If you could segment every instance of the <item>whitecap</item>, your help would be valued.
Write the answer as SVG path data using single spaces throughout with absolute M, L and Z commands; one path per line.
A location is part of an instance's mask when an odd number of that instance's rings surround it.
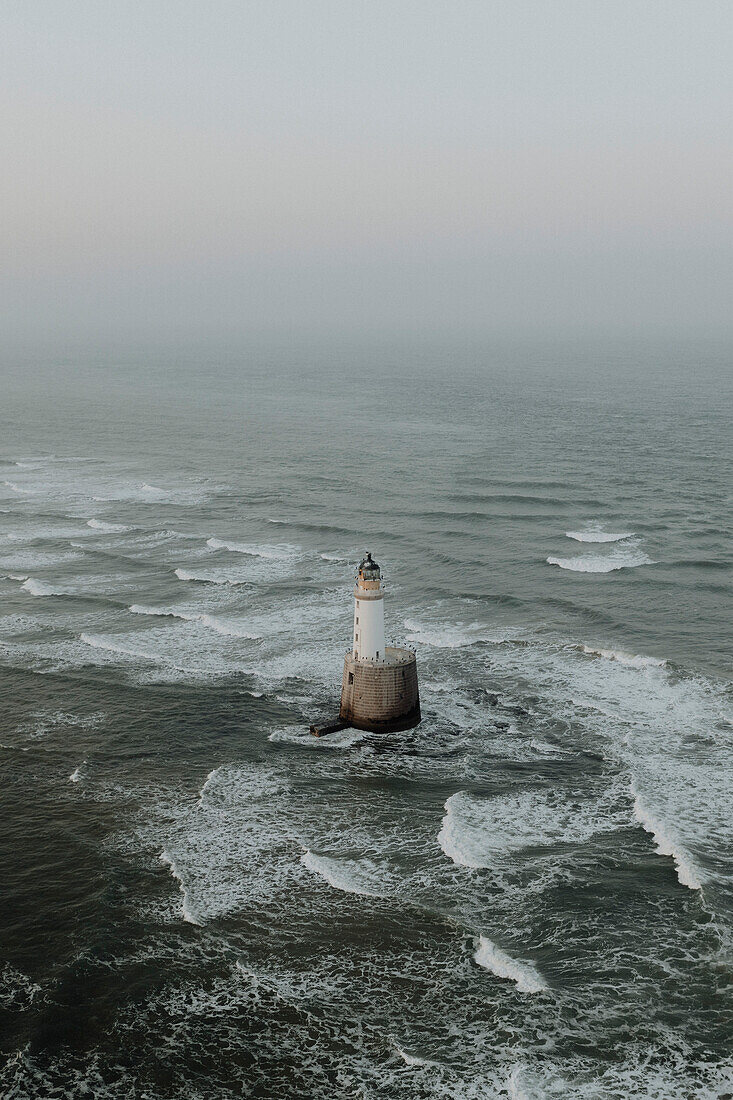
M 13 492 L 20 494 L 28 494 L 32 495 L 36 494 L 39 490 L 32 490 L 28 488 L 22 487 L 13 482 L 4 479 L 3 484 Z
M 86 761 L 83 761 L 82 765 L 78 766 L 74 771 L 69 777 L 69 782 L 77 783 L 81 781 L 82 777 L 82 768 L 86 763 Z
M 627 824 L 627 806 L 616 806 L 618 791 L 610 787 L 602 797 L 594 800 L 565 797 L 558 789 L 529 790 L 484 798 L 460 791 L 449 797 L 445 804 L 445 814 L 437 839 L 445 855 L 460 867 L 500 869 L 513 866 L 517 855 L 524 849 L 557 845 L 582 843 L 597 833 L 614 830 Z
M 582 652 L 590 656 L 600 657 L 606 660 L 611 660 L 628 667 L 643 669 L 648 668 L 664 668 L 667 664 L 666 660 L 637 654 L 629 654 L 620 650 L 597 648 L 582 644 Z
M 652 816 L 651 812 L 640 796 L 633 781 L 630 788 L 634 803 L 634 816 L 645 831 L 651 834 L 656 847 L 657 854 L 672 858 L 680 884 L 694 890 L 702 890 L 704 876 L 688 850 L 683 846 L 676 834 L 674 828 Z
M 405 1050 L 396 1043 L 394 1043 L 394 1048 L 396 1052 L 402 1059 L 407 1066 L 414 1067 L 430 1067 L 440 1065 L 435 1061 L 409 1052 Z
M 69 594 L 62 590 L 56 589 L 49 585 L 45 582 L 28 577 L 21 586 L 22 589 L 35 596 L 63 596 Z
M 184 882 L 181 871 L 172 855 L 164 848 L 159 857 L 160 861 L 164 864 L 169 867 L 171 875 L 178 881 L 180 892 L 182 896 L 182 900 L 181 911 L 184 921 L 196 925 L 201 926 L 203 923 L 193 906 Z
M 382 891 L 374 887 L 383 884 L 384 873 L 376 864 L 366 859 L 358 860 L 330 857 L 316 854 L 306 849 L 300 860 L 308 870 L 320 876 L 332 887 L 343 892 L 367 896 L 378 897 L 382 896 Z
M 239 638 L 245 640 L 260 640 L 262 636 L 245 629 L 240 625 L 203 612 L 188 612 L 171 608 L 159 608 L 134 604 L 129 607 L 129 611 L 134 614 L 158 617 L 167 617 L 179 619 L 188 622 L 199 622 L 205 627 L 221 635 Z
M 85 644 L 93 648 L 135 658 L 141 658 L 154 661 L 161 659 L 159 656 L 151 654 L 112 642 L 105 635 L 98 635 L 82 632 L 79 639 Z
M 481 934 L 478 938 L 474 959 L 478 965 L 489 971 L 498 977 L 508 979 L 515 983 L 518 991 L 522 993 L 537 993 L 547 990 L 547 983 L 534 965 L 526 961 L 512 958 L 494 944 L 488 937 Z
M 317 737 L 299 728 L 276 730 L 269 735 L 268 740 L 273 743 L 287 743 L 307 748 L 324 749 L 343 749 L 352 747 L 365 739 L 367 735 L 364 731 L 350 730 L 343 730 L 319 737 Z
M 427 625 L 419 623 L 412 619 L 404 619 L 404 625 L 408 631 L 407 640 L 432 647 L 439 648 L 461 648 L 473 645 L 479 642 L 498 644 L 505 640 L 505 636 L 489 631 L 480 623 L 476 622 L 469 624 L 458 623 L 446 626 Z
M 603 531 L 599 524 L 589 524 L 584 530 L 578 531 L 565 531 L 566 537 L 584 543 L 613 543 L 632 538 L 635 532 L 627 532 L 613 533 Z
M 226 764 L 218 767 L 209 772 L 199 793 L 199 806 L 211 809 L 219 809 L 233 805 L 239 806 L 243 795 L 240 769 L 234 765 Z M 271 772 L 258 769 L 247 774 L 245 787 L 246 795 L 246 803 L 249 807 L 256 802 L 265 802 L 289 790 L 288 781 Z
M 179 580 L 188 582 L 235 586 L 248 583 L 246 577 L 241 574 L 234 576 L 225 574 L 221 572 L 205 571 L 192 571 L 181 568 L 177 568 L 173 571 Z
M 549 556 L 546 560 L 548 564 L 555 565 L 564 570 L 585 573 L 604 573 L 646 565 L 657 564 L 639 546 L 639 541 L 635 540 L 626 542 L 622 544 L 615 544 L 609 554 L 590 554 L 567 558 Z
M 224 550 L 249 556 L 275 561 L 287 561 L 297 556 L 299 548 L 286 544 L 262 545 L 228 541 L 213 537 L 207 540 L 207 546 L 214 550 Z
M 130 531 L 132 527 L 122 524 L 115 524 L 93 518 L 86 521 L 88 526 L 93 529 L 108 533 L 120 533 Z

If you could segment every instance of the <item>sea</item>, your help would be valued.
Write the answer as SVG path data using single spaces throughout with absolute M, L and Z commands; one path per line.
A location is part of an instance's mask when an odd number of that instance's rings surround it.
M 6 358 L 2 370 L 0 418 L 0 1092 L 3 1100 L 280 1098 L 706 1100 L 733 1097 L 733 747 L 731 719 L 732 372 L 719 346 L 618 342 L 441 346 L 271 343 L 213 354 L 155 352 Z M 336 716 L 344 655 L 351 638 L 354 568 L 368 550 L 384 571 L 387 638 L 416 649 L 423 720 L 416 729 L 388 736 L 349 730 L 314 739 L 309 723 Z

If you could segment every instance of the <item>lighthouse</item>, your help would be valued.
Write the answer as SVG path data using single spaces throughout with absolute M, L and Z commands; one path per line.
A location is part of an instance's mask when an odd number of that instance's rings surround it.
M 386 645 L 384 621 L 384 593 L 380 567 L 368 552 L 358 567 L 353 591 L 354 605 L 352 646 L 346 653 L 344 663 L 340 715 L 340 722 L 359 729 L 382 732 L 412 728 L 421 721 L 416 656 L 411 649 Z

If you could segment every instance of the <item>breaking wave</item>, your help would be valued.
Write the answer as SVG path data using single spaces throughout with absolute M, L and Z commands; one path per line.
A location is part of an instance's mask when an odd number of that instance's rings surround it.
M 408 641 L 430 646 L 436 648 L 446 648 L 451 649 L 467 647 L 480 642 L 497 644 L 505 640 L 504 635 L 499 635 L 494 632 L 487 632 L 485 626 L 479 623 L 464 624 L 459 623 L 444 627 L 422 624 L 412 619 L 404 619 L 404 626 L 410 632 L 407 636 Z
M 354 730 L 341 730 L 325 736 L 317 737 L 299 728 L 276 730 L 269 735 L 268 740 L 273 743 L 283 743 L 297 745 L 308 748 L 321 749 L 342 749 L 349 748 L 364 740 L 367 736 L 366 732 Z
M 379 879 L 383 877 L 381 869 L 370 860 L 351 860 L 317 855 L 307 849 L 301 858 L 303 865 L 310 871 L 320 876 L 333 888 L 348 893 L 377 897 L 382 896 L 382 892 L 375 888 L 375 878 Z
M 22 589 L 35 596 L 63 596 L 68 594 L 62 590 L 56 589 L 45 582 L 28 577 L 21 586 Z
M 565 531 L 566 537 L 582 543 L 613 543 L 632 538 L 634 536 L 634 532 L 611 533 L 603 531 L 599 525 L 589 524 L 584 530 L 578 531 Z
M 38 491 L 22 487 L 13 482 L 4 479 L 3 484 L 13 492 L 20 494 L 33 494 Z
M 414 1067 L 428 1067 L 440 1065 L 439 1063 L 433 1060 L 407 1052 L 396 1043 L 393 1046 L 396 1052 L 402 1059 L 407 1066 Z
M 248 582 L 244 576 L 231 577 L 219 572 L 203 571 L 195 572 L 181 568 L 176 568 L 174 571 L 175 575 L 182 581 L 219 585 L 227 585 L 234 586 L 247 584 Z
M 165 865 L 169 867 L 172 877 L 176 879 L 179 885 L 179 890 L 182 896 L 181 914 L 184 920 L 189 923 L 200 926 L 204 923 L 193 906 L 187 890 L 184 884 L 182 875 L 173 857 L 164 848 L 159 857 L 160 861 Z
M 589 554 L 568 558 L 563 558 L 548 556 L 546 560 L 548 564 L 555 565 L 562 569 L 582 573 L 604 573 L 646 565 L 657 564 L 644 551 L 640 549 L 638 540 L 616 544 L 609 554 Z
M 207 540 L 207 546 L 215 550 L 226 550 L 232 552 L 274 561 L 287 561 L 298 555 L 298 548 L 286 544 L 268 545 L 260 545 L 244 543 L 232 542 L 212 537 Z
M 481 935 L 478 939 L 474 959 L 478 965 L 489 971 L 498 977 L 513 981 L 516 985 L 518 992 L 532 994 L 547 990 L 547 983 L 534 965 L 526 961 L 514 959 L 501 950 L 487 936 Z
M 507 869 L 523 849 L 584 842 L 596 833 L 615 830 L 627 823 L 626 806 L 616 804 L 616 791 L 612 787 L 596 800 L 568 798 L 553 789 L 541 790 L 531 789 L 512 794 L 482 798 L 462 790 L 449 797 L 445 804 L 445 813 L 437 840 L 445 855 L 458 865 L 470 868 Z
M 132 527 L 122 524 L 115 524 L 93 518 L 87 521 L 87 527 L 107 533 L 121 533 L 131 531 Z
M 80 640 L 85 644 L 93 648 L 136 658 L 141 658 L 154 661 L 159 659 L 154 655 L 127 647 L 111 642 L 104 635 L 96 635 L 83 632 L 80 635 Z
M 158 617 L 168 617 L 190 622 L 197 622 L 221 635 L 235 637 L 247 640 L 260 640 L 262 636 L 244 629 L 236 624 L 206 613 L 178 611 L 171 608 L 158 608 L 135 604 L 129 607 L 129 611 L 134 614 Z
M 581 645 L 582 652 L 591 656 L 596 656 L 607 660 L 611 660 L 628 667 L 643 669 L 648 668 L 665 668 L 668 661 L 649 656 L 628 654 L 619 650 L 597 648 Z
M 632 780 L 631 791 L 634 802 L 634 816 L 645 831 L 651 834 L 656 847 L 657 854 L 672 858 L 680 884 L 694 890 L 702 890 L 704 877 L 688 850 L 682 845 L 672 828 L 652 815 L 640 796 Z

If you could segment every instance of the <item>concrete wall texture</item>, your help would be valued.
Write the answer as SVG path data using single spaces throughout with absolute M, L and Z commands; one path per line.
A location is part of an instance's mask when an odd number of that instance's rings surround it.
M 356 728 L 381 732 L 411 728 L 419 723 L 421 718 L 420 709 L 416 657 L 410 650 L 387 647 L 385 662 L 357 660 L 350 651 L 344 660 L 340 718 Z

